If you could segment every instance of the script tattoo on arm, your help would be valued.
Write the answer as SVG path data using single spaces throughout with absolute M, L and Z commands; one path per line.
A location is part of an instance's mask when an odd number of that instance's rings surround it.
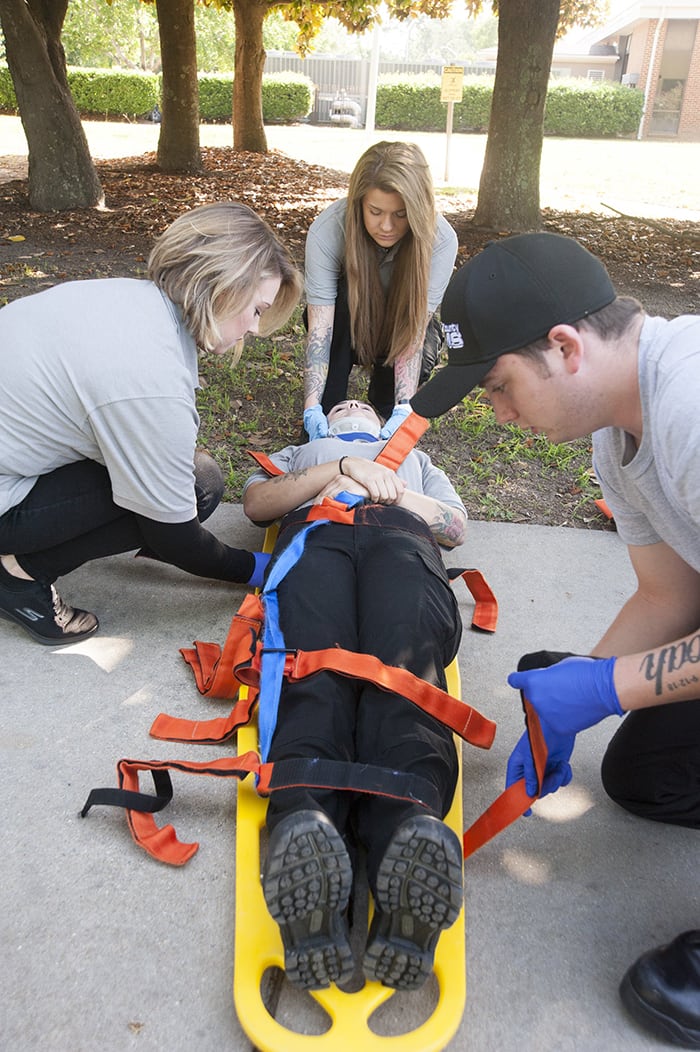
M 665 691 L 672 692 L 693 683 L 700 682 L 700 678 L 691 666 L 700 665 L 700 631 L 694 635 L 680 641 L 649 652 L 644 656 L 640 664 L 640 670 L 648 682 L 653 683 L 656 695 L 661 696 Z M 669 678 L 672 673 L 681 673 L 675 678 Z

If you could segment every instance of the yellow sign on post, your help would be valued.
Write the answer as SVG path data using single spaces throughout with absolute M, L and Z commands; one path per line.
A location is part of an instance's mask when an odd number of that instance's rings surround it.
M 454 103 L 462 101 L 464 70 L 462 66 L 443 66 L 442 70 L 441 89 L 441 102 L 447 102 L 446 139 L 445 182 L 449 182 L 449 149 L 453 123 Z
M 442 66 L 441 93 L 441 102 L 458 102 L 462 100 L 463 88 L 464 68 L 461 66 Z

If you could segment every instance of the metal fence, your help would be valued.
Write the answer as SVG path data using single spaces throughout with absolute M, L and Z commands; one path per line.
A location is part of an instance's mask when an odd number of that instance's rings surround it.
M 361 109 L 360 121 L 364 125 L 366 116 L 370 63 L 369 59 L 310 56 L 304 59 L 292 52 L 267 54 L 265 66 L 265 73 L 274 73 L 291 71 L 305 74 L 313 81 L 315 88 L 313 107 L 308 119 L 311 124 L 322 124 L 331 123 L 331 110 L 334 101 L 343 95 L 357 103 Z M 418 74 L 433 71 L 440 77 L 443 67 L 441 63 L 379 62 L 378 74 Z M 456 62 L 451 64 L 463 66 L 465 74 L 494 74 L 495 63 L 474 65 Z

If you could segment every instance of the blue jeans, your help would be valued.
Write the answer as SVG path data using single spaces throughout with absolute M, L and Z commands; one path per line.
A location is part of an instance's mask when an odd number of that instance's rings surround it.
M 35 579 L 50 583 L 91 560 L 140 548 L 144 544 L 137 515 L 113 503 L 110 477 L 106 467 L 89 460 L 82 460 L 61 467 L 40 477 L 24 500 L 0 517 L 0 553 L 15 555 L 20 566 Z M 197 452 L 194 459 L 197 514 L 201 523 L 211 516 L 223 496 L 224 482 L 220 469 L 208 454 Z

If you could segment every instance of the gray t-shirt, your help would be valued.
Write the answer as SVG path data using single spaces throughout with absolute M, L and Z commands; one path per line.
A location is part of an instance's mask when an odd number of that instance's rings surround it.
M 162 523 L 186 523 L 196 515 L 193 459 L 199 423 L 194 397 L 198 383 L 196 347 L 176 308 L 151 281 L 128 279 L 101 279 L 66 283 L 16 301 L 0 309 L 0 370 L 2 377 L 2 399 L 0 403 L 0 515 L 23 500 L 40 476 L 68 464 L 89 458 L 107 467 L 116 505 Z
M 386 444 L 386 439 L 374 442 L 348 441 L 333 437 L 325 437 L 299 446 L 291 445 L 272 455 L 270 460 L 285 472 L 300 470 L 339 459 L 343 456 L 355 456 L 375 460 Z M 464 506 L 447 476 L 441 469 L 435 467 L 424 452 L 414 449 L 407 456 L 396 472 L 411 491 L 431 497 L 459 510 L 466 514 Z M 251 484 L 263 481 L 268 477 L 262 470 L 257 470 L 246 482 L 243 493 Z
M 593 434 L 594 466 L 621 537 L 629 545 L 647 545 L 663 541 L 694 569 L 700 571 L 700 316 L 681 316 L 670 321 L 660 318 L 645 318 L 640 338 L 638 371 L 642 406 L 643 436 L 638 450 L 624 430 L 612 428 L 601 429 Z
M 312 223 L 308 232 L 305 249 L 305 292 L 307 304 L 315 305 L 334 305 L 336 300 L 338 280 L 343 269 L 345 250 L 345 221 L 347 202 L 346 197 L 330 205 Z M 445 218 L 438 214 L 430 273 L 428 296 L 428 311 L 433 313 L 440 304 L 454 267 L 458 245 L 456 233 Z M 385 290 L 388 288 L 399 243 L 386 252 L 377 245 L 380 279 Z

